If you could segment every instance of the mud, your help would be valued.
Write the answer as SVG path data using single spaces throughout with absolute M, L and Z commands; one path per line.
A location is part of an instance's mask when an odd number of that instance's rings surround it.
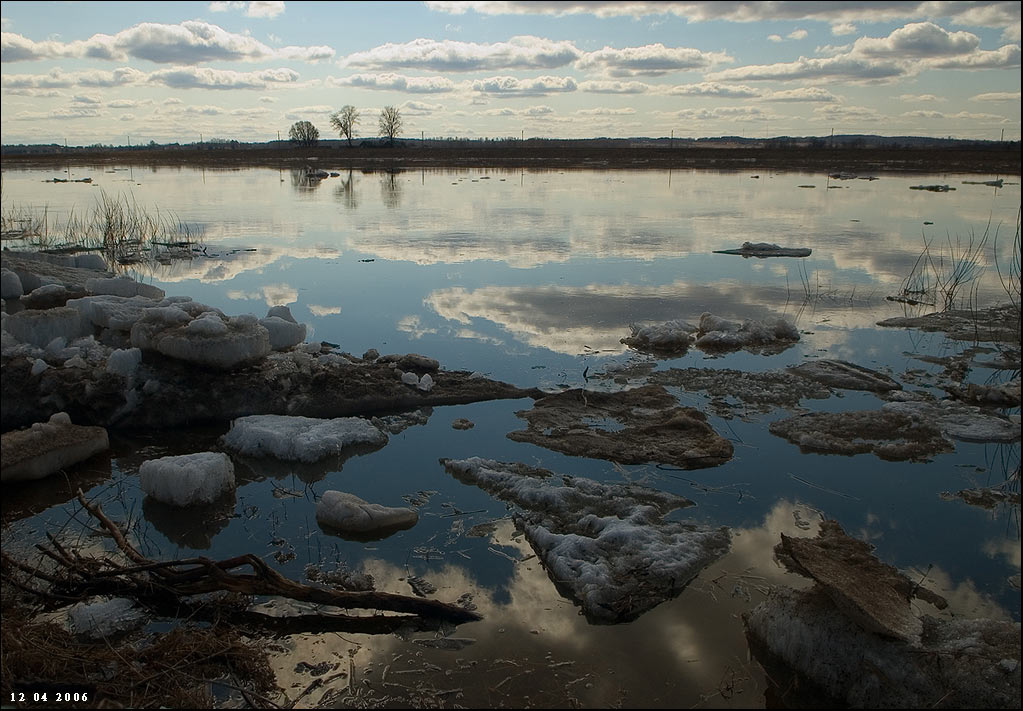
M 719 466 L 733 456 L 733 445 L 714 431 L 707 422 L 705 414 L 692 408 L 681 407 L 663 387 L 650 385 L 618 393 L 602 393 L 575 389 L 548 396 L 536 401 L 532 409 L 517 412 L 528 424 L 528 429 L 509 433 L 508 437 L 515 441 L 530 443 L 570 455 L 604 459 L 624 464 L 655 462 L 691 469 Z

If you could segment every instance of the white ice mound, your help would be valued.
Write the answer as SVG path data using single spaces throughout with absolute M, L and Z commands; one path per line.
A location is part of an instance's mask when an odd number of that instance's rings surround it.
M 677 596 L 700 571 L 729 550 L 731 536 L 725 527 L 714 529 L 662 519 L 667 513 L 693 503 L 681 496 L 633 485 L 606 484 L 583 478 L 564 476 L 562 486 L 552 472 L 520 464 L 473 458 L 464 460 L 441 460 L 448 471 L 461 481 L 473 483 L 499 499 L 516 504 L 523 510 L 515 519 L 558 588 L 578 601 L 588 618 L 605 623 L 632 620 L 662 602 Z
M 254 316 L 246 315 L 230 318 L 216 310 L 195 302 L 182 302 L 168 306 L 147 309 L 131 329 L 131 345 L 146 350 L 154 350 L 166 356 L 205 366 L 226 370 L 264 357 L 271 351 L 268 331 L 258 323 Z
M 211 503 L 222 494 L 235 488 L 234 467 L 228 455 L 218 452 L 202 452 L 193 454 L 166 457 L 144 462 L 139 469 L 141 489 L 146 495 L 164 503 L 180 507 Z
M 684 353 L 689 347 L 698 328 L 682 320 L 673 320 L 664 323 L 651 325 L 643 327 L 632 326 L 632 336 L 621 340 L 622 343 L 642 351 L 655 351 Z
M 65 307 L 44 310 L 27 310 L 9 315 L 3 320 L 3 328 L 16 339 L 21 342 L 44 348 L 56 338 L 63 337 L 67 342 L 91 333 L 91 327 L 82 318 L 77 309 Z
M 297 323 L 292 319 L 287 319 L 277 316 L 268 316 L 258 321 L 268 332 L 271 349 L 277 351 L 286 350 L 301 343 L 305 340 L 307 331 L 306 325 Z
M 746 319 L 740 322 L 728 320 L 705 312 L 701 317 L 695 346 L 705 350 L 735 350 L 747 348 L 768 347 L 799 341 L 799 333 L 794 324 L 782 318 L 772 318 L 760 321 Z
M 107 360 L 107 371 L 113 373 L 120 375 L 125 378 L 130 378 L 137 371 L 142 359 L 142 353 L 140 349 L 136 348 L 129 349 L 120 349 L 112 351 Z
M 157 287 L 135 281 L 129 277 L 122 277 L 108 278 L 94 278 L 86 281 L 86 290 L 92 294 L 98 295 L 105 294 L 120 296 L 124 297 L 141 296 L 161 301 L 165 296 L 165 292 Z
M 147 618 L 146 613 L 135 605 L 132 600 L 125 598 L 112 598 L 89 603 L 79 603 L 69 609 L 68 616 L 72 630 L 77 634 L 93 639 L 98 640 L 139 627 Z
M 1010 443 L 1020 440 L 1020 427 L 1019 422 L 985 411 L 978 407 L 951 400 L 936 402 L 887 402 L 881 409 L 886 412 L 897 413 L 909 416 L 915 421 L 937 427 L 948 436 L 954 439 L 970 442 L 993 442 Z
M 31 480 L 43 478 L 64 468 L 69 467 L 109 448 L 108 434 L 103 427 L 73 425 L 67 413 L 53 414 L 46 423 L 35 423 L 28 429 L 4 433 L 1 438 L 3 455 L 0 465 L 0 478 L 3 482 Z
M 409 528 L 418 522 L 418 512 L 408 508 L 393 508 L 367 502 L 350 493 L 332 490 L 327 490 L 322 496 L 316 507 L 316 518 L 319 524 L 341 531 L 364 534 Z
M 4 268 L 0 270 L 0 298 L 5 300 L 20 298 L 24 292 L 22 283 L 19 276 L 13 271 Z
M 97 295 L 68 300 L 67 305 L 80 311 L 83 317 L 97 327 L 117 330 L 128 331 L 147 309 L 159 306 L 162 302 L 142 296 L 127 297 L 114 295 Z
M 343 448 L 357 444 L 382 445 L 387 442 L 387 435 L 367 420 L 356 417 L 325 419 L 278 415 L 254 415 L 236 419 L 222 440 L 223 446 L 248 456 L 270 456 L 285 460 L 311 462 L 340 453 Z

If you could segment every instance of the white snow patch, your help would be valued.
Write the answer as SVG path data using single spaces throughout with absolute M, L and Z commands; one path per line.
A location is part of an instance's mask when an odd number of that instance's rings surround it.
M 222 494 L 235 488 L 234 467 L 228 455 L 218 452 L 202 452 L 193 454 L 165 457 L 144 462 L 139 469 L 141 490 L 148 496 L 167 504 L 182 507 L 213 502 Z
M 135 281 L 129 277 L 122 276 L 110 278 L 94 278 L 86 281 L 86 290 L 92 294 L 98 295 L 107 294 L 125 297 L 142 296 L 152 299 L 161 300 L 165 297 L 165 292 L 157 287 Z
M 113 598 L 90 603 L 79 603 L 69 609 L 68 616 L 72 631 L 91 639 L 98 640 L 139 627 L 148 617 L 132 600 L 125 598 Z
M 381 445 L 387 443 L 387 435 L 368 421 L 357 417 L 326 419 L 278 415 L 255 415 L 235 419 L 228 433 L 221 439 L 224 446 L 247 456 L 270 456 L 285 460 L 312 462 L 341 452 L 343 448 L 356 444 Z
M 136 348 L 124 349 L 114 350 L 107 359 L 107 371 L 113 373 L 120 375 L 125 378 L 130 378 L 137 371 L 142 359 L 142 353 L 140 349 Z
M 322 496 L 316 507 L 316 518 L 320 524 L 346 532 L 369 533 L 389 529 L 403 529 L 415 525 L 418 520 L 418 513 L 410 508 L 393 508 L 367 502 L 350 493 L 333 490 L 327 490 Z

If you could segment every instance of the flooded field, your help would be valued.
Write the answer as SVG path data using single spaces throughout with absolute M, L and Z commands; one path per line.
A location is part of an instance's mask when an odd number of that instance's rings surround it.
M 448 371 L 466 371 L 547 394 L 576 390 L 582 409 L 527 397 L 431 407 L 390 428 L 386 445 L 363 446 L 309 464 L 231 454 L 238 488 L 212 505 L 177 510 L 143 495 L 138 470 L 147 459 L 224 449 L 228 420 L 184 428 L 182 412 L 166 411 L 173 428 L 110 428 L 110 451 L 39 482 L 4 485 L 4 551 L 25 553 L 49 531 L 86 549 L 102 545 L 72 492 L 80 486 L 150 559 L 229 558 L 250 553 L 294 581 L 336 570 L 372 575 L 376 590 L 461 603 L 484 619 L 439 630 L 297 630 L 268 640 L 279 683 L 291 700 L 323 678 L 300 702 L 371 706 L 761 708 L 792 703 L 751 656 L 742 619 L 777 585 L 803 589 L 811 583 L 775 560 L 781 536 L 814 536 L 825 518 L 874 547 L 877 558 L 948 600 L 946 610 L 916 602 L 919 615 L 1020 621 L 1019 337 L 994 339 L 973 321 L 973 338 L 877 322 L 952 308 L 973 312 L 1019 298 L 1019 180 L 991 175 L 859 176 L 756 172 L 444 170 L 363 173 L 320 164 L 327 178 L 303 170 L 115 167 L 3 171 L 3 210 L 44 215 L 51 226 L 90 210 L 102 194 L 131 201 L 186 227 L 192 243 L 158 259 L 125 253 L 117 270 L 172 295 L 186 295 L 235 317 L 286 305 L 312 342 L 352 355 L 417 353 L 439 361 L 438 388 Z M 536 526 L 570 537 L 580 535 L 550 500 L 537 508 L 449 463 L 476 458 L 543 469 L 605 485 L 597 499 L 626 501 L 637 484 L 695 505 L 669 508 L 652 526 L 727 530 L 725 548 L 705 557 L 658 600 L 582 608 L 586 595 L 543 562 Z M 1016 381 L 1016 404 L 988 410 L 1010 428 L 1007 435 L 945 435 L 906 454 L 869 428 L 893 429 L 879 412 L 937 422 L 948 413 L 904 415 L 907 407 L 941 401 L 954 391 L 986 392 Z M 370 503 L 415 509 L 419 522 L 384 538 L 347 537 L 317 523 L 316 504 L 328 489 L 352 493 Z M 772 340 L 721 345 L 732 324 L 748 320 L 772 332 Z M 779 245 L 809 256 L 719 254 L 748 242 Z M 642 386 L 669 393 L 668 404 L 652 394 L 615 410 L 621 391 Z M 983 489 L 1011 494 L 986 508 L 956 492 Z M 833 447 L 823 437 L 861 419 L 867 424 Z M 279 616 L 307 607 L 270 599 L 258 609 Z M 655 441 L 648 433 L 666 430 L 702 438 Z M 595 502 L 575 516 L 608 516 Z M 679 320 L 681 331 L 645 330 Z M 668 348 L 649 344 L 669 332 Z M 146 629 L 167 629 L 159 616 Z M 822 422 L 820 432 L 796 426 Z

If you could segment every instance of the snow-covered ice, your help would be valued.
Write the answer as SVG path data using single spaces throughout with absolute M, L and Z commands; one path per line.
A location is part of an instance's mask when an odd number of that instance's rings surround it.
M 320 524 L 340 531 L 365 534 L 409 528 L 418 522 L 418 513 L 410 508 L 400 507 L 394 508 L 368 502 L 350 493 L 333 490 L 327 490 L 321 497 L 316 508 L 316 518 Z
M 146 495 L 164 503 L 180 507 L 211 503 L 222 494 L 235 488 L 234 467 L 228 455 L 220 452 L 202 452 L 191 454 L 165 457 L 144 462 L 139 469 L 141 489 Z
M 225 447 L 248 456 L 271 456 L 280 459 L 313 462 L 328 456 L 339 454 L 345 447 L 357 444 L 382 445 L 387 442 L 387 435 L 366 419 L 355 417 L 327 419 L 278 415 L 254 415 L 236 419 L 222 441 Z

